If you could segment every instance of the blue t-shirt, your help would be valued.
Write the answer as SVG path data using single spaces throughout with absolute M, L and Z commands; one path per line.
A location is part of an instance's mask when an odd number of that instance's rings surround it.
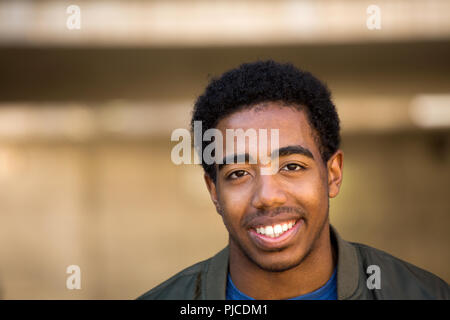
M 310 293 L 292 298 L 287 300 L 337 300 L 337 288 L 336 271 L 336 267 L 333 274 L 326 284 L 320 288 Z M 254 300 L 254 299 L 246 295 L 238 290 L 235 286 L 231 279 L 230 273 L 228 276 L 226 294 L 226 299 L 229 300 Z

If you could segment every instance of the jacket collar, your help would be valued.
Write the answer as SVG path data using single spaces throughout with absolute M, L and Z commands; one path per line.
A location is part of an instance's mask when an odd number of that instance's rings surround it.
M 337 290 L 338 300 L 348 299 L 357 290 L 359 275 L 359 264 L 356 249 L 348 242 L 342 239 L 334 227 L 330 225 L 330 239 L 337 249 Z M 225 300 L 228 269 L 229 248 L 228 246 L 212 257 L 209 264 L 204 285 L 205 299 L 210 300 Z
M 330 225 L 330 237 L 332 241 L 337 249 L 337 255 L 338 259 L 337 266 L 337 290 L 338 300 L 342 300 L 350 298 L 357 289 L 359 277 L 359 263 L 357 253 L 355 247 L 350 243 L 342 239 L 334 227 Z
M 226 300 L 226 289 L 228 270 L 229 247 L 227 246 L 213 257 L 210 262 L 206 274 L 205 286 L 204 287 L 206 300 Z

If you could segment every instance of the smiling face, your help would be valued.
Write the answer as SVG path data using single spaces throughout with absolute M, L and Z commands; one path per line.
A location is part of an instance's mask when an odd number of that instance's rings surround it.
M 330 159 L 326 165 L 323 161 L 314 134 L 304 111 L 274 102 L 270 102 L 236 112 L 220 120 L 216 127 L 226 137 L 226 129 L 254 129 L 258 133 L 260 129 L 279 129 L 279 148 L 278 169 L 273 175 L 261 175 L 262 163 L 235 163 L 216 166 L 216 180 L 215 184 L 206 174 L 205 179 L 213 201 L 222 217 L 230 237 L 230 254 L 241 258 L 265 271 L 284 271 L 296 267 L 315 250 L 319 250 L 323 233 L 328 231 L 328 199 L 337 195 L 342 177 L 342 152 L 338 151 Z M 224 140 L 223 154 L 227 156 Z M 269 137 L 268 142 L 269 155 L 271 149 Z

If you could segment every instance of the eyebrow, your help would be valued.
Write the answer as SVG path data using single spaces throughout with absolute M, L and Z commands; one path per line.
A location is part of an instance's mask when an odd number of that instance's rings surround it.
M 278 153 L 279 157 L 284 156 L 295 154 L 299 154 L 307 157 L 313 160 L 314 160 L 314 157 L 311 151 L 305 147 L 304 147 L 300 145 L 292 145 L 290 146 L 283 147 L 279 149 L 278 148 Z M 273 158 L 273 154 L 272 152 L 272 156 Z
M 278 151 L 278 157 L 286 156 L 296 154 L 302 155 L 314 160 L 314 157 L 311 151 L 307 148 L 300 145 L 292 145 L 280 148 L 272 153 L 271 157 L 273 158 L 275 153 Z M 244 154 L 227 156 L 223 158 L 222 163 L 217 166 L 219 171 L 228 164 L 233 164 L 239 162 L 236 160 L 244 158 L 245 162 L 249 162 L 249 160 L 253 158 L 247 153 Z
M 220 171 L 225 165 L 230 164 L 242 163 L 250 162 L 250 160 L 253 160 L 253 158 L 250 154 L 246 153 L 244 154 L 234 155 L 226 156 L 222 159 L 222 163 L 218 164 L 218 170 Z M 238 161 L 238 159 L 240 160 L 244 157 L 244 161 L 242 162 L 243 161 Z M 256 163 L 256 161 L 251 161 L 254 162 Z

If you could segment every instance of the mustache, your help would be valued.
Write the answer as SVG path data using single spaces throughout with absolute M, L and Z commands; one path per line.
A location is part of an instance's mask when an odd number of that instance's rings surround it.
M 283 207 L 278 207 L 268 210 L 259 210 L 253 213 L 252 213 L 245 215 L 242 222 L 244 226 L 246 226 L 250 224 L 252 220 L 256 219 L 255 218 L 263 216 L 268 217 L 275 217 L 280 214 L 285 213 L 292 214 L 298 217 L 299 218 L 304 218 L 305 214 L 305 212 L 299 208 L 297 207 L 291 207 L 281 206 Z

